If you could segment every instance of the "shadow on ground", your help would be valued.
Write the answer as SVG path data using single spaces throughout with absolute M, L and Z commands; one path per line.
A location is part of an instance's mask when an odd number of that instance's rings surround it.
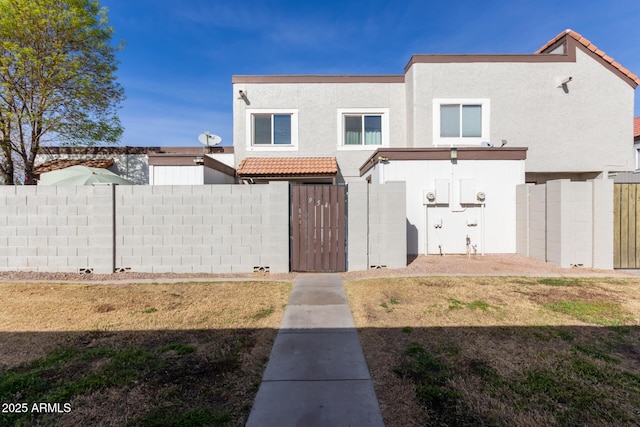
M 224 329 L 220 330 L 174 330 L 113 332 L 99 331 L 47 333 L 32 332 L 14 333 L 0 333 L 0 401 L 3 405 L 0 415 L 0 426 L 37 425 L 67 426 L 74 425 L 185 426 L 244 425 L 260 383 L 277 329 Z
M 635 425 L 640 417 L 640 328 L 633 326 L 590 327 L 586 326 L 544 326 L 536 327 L 503 326 L 499 327 L 369 328 L 358 329 L 386 426 L 425 425 L 493 425 L 497 426 L 556 425 Z M 37 425 L 226 426 L 244 425 L 259 386 L 277 330 L 273 329 L 225 329 L 109 332 L 103 331 L 44 333 L 0 333 L 0 403 L 4 403 L 0 426 Z M 9 404 L 28 403 L 25 413 L 15 413 L 22 408 Z M 49 404 L 33 411 L 33 403 Z
M 522 426 L 554 425 L 563 426 L 637 425 L 640 414 L 640 328 L 636 326 L 591 327 L 587 326 L 543 326 L 537 327 L 502 326 L 498 327 L 368 328 L 358 330 L 386 426 L 427 425 L 467 426 L 471 425 Z

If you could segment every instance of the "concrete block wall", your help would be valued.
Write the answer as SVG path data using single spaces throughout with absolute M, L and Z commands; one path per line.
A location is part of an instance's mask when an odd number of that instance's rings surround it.
M 593 207 L 592 225 L 593 229 L 593 264 L 594 268 L 609 269 L 614 269 L 613 259 L 614 247 L 614 180 L 606 179 L 597 179 L 591 181 L 593 186 L 593 199 L 592 203 Z
M 347 235 L 347 270 L 352 271 L 365 270 L 369 268 L 368 259 L 368 235 L 369 189 L 370 185 L 367 182 L 349 182 L 347 189 L 348 192 L 347 197 L 348 202 L 347 207 L 348 212 Z
M 518 232 L 518 244 L 519 252 L 564 268 L 578 266 L 605 269 L 613 269 L 613 180 L 596 179 L 583 182 L 574 182 L 567 180 L 552 180 L 543 185 L 523 185 L 518 187 L 519 202 L 527 204 L 527 208 L 518 208 L 518 225 L 526 224 L 528 233 Z
M 0 204 L 2 212 L 0 226 L 0 271 L 78 272 L 82 269 L 92 269 L 96 273 L 109 273 L 113 271 L 113 195 L 111 186 L 76 187 L 31 186 L 0 186 Z
M 255 267 L 269 267 L 270 272 L 287 272 L 289 247 L 288 236 L 288 183 L 273 183 L 268 185 L 129 186 L 116 187 L 116 269 L 128 269 L 132 271 L 188 273 L 220 273 L 253 272 Z
M 406 182 L 388 182 L 384 184 L 378 184 L 369 186 L 369 267 L 385 266 L 389 268 L 399 268 L 406 267 L 407 262 L 406 241 L 407 237 L 406 202 Z M 351 217 L 352 211 L 351 205 L 349 212 Z
M 70 187 L 42 186 L 0 186 L 0 271 L 24 270 L 50 272 L 76 272 L 89 269 L 95 273 L 110 273 L 121 269 L 140 272 L 209 273 L 253 272 L 255 267 L 268 267 L 274 273 L 289 271 L 289 188 L 288 182 L 274 182 L 267 185 L 130 186 L 92 186 Z M 348 229 L 347 266 L 350 271 L 367 269 L 374 265 L 395 268 L 406 266 L 406 192 L 404 181 L 372 185 L 355 181 L 348 186 Z
M 516 189 L 516 253 L 522 256 L 529 256 L 529 247 L 528 243 L 529 239 L 529 191 L 530 185 L 519 185 Z
M 528 246 L 529 256 L 546 261 L 546 242 L 547 238 L 546 219 L 546 185 L 539 185 L 537 186 L 529 186 L 529 209 L 528 213 L 529 217 L 529 242 Z

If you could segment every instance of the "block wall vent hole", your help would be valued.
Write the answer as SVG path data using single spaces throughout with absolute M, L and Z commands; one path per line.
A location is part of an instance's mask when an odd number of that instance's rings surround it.
M 385 265 L 372 265 L 371 264 L 370 269 L 385 269 L 388 267 Z
M 79 274 L 83 274 L 84 275 L 89 274 L 93 274 L 93 268 L 79 268 Z
M 270 267 L 268 266 L 254 266 L 253 269 L 254 273 L 268 273 L 270 269 Z
M 132 271 L 130 267 L 119 267 L 114 270 L 115 273 L 124 273 Z

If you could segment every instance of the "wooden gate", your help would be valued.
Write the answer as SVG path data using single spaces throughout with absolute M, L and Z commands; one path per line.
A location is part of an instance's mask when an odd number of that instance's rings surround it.
M 614 268 L 627 268 L 631 269 L 640 268 L 640 184 L 634 183 L 616 183 L 614 186 Z
M 291 202 L 290 220 L 291 230 L 291 270 L 301 272 L 342 272 L 346 270 L 346 185 L 312 185 L 292 184 L 290 196 Z

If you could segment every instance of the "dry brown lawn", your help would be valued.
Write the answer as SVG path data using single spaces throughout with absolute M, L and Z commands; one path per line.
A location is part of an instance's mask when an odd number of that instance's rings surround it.
M 22 420 L 27 425 L 36 421 L 44 425 L 157 425 L 200 421 L 205 425 L 243 425 L 256 393 L 292 287 L 292 282 L 231 282 L 156 284 L 0 284 L 0 402 L 20 401 L 71 402 L 71 413 L 36 416 L 24 419 L 0 416 L 0 425 L 14 425 Z
M 495 425 L 499 426 L 580 425 L 637 425 L 640 415 L 640 279 L 588 278 L 456 277 L 422 277 L 370 279 L 345 282 L 345 288 L 387 426 L 436 425 Z

